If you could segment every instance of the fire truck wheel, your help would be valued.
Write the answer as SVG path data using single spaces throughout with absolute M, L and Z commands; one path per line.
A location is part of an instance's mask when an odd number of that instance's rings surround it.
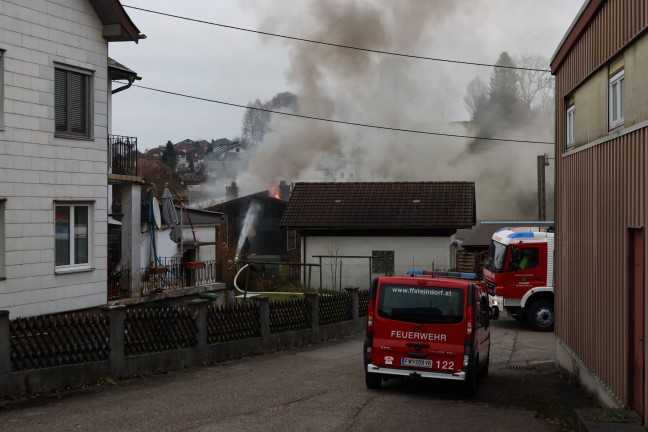
M 366 386 L 369 389 L 378 389 L 381 387 L 382 377 L 379 375 L 375 374 L 371 374 L 367 372 L 365 372 L 365 376 Z
M 554 309 L 552 301 L 547 300 L 540 300 L 535 302 L 528 308 L 526 317 L 528 325 L 533 329 L 531 330 L 543 332 L 553 331 L 554 327 Z

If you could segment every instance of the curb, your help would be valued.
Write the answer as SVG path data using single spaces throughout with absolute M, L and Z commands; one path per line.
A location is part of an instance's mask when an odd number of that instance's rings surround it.
M 645 432 L 648 430 L 642 426 L 640 417 L 632 411 L 617 409 L 607 409 L 600 408 L 596 409 L 578 409 L 574 410 L 577 422 L 578 432 Z M 609 416 L 614 418 L 608 420 Z

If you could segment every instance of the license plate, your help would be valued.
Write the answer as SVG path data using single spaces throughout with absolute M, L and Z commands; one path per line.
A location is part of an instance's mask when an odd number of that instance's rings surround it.
M 432 360 L 421 359 L 401 358 L 401 365 L 404 366 L 411 366 L 415 367 L 432 368 L 433 364 Z

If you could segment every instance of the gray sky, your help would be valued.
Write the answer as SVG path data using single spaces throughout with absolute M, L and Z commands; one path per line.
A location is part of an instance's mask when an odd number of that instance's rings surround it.
M 353 4 L 357 10 L 374 12 L 383 34 L 358 34 L 358 45 L 375 44 L 369 48 L 393 50 L 423 56 L 494 64 L 502 50 L 514 54 L 539 54 L 549 59 L 583 3 L 578 0 L 399 0 L 397 9 L 393 0 L 330 0 L 326 1 L 284 0 L 121 0 L 124 6 L 134 6 L 205 21 L 339 43 L 348 39 L 338 37 Z M 309 50 L 316 56 L 321 47 L 312 45 L 305 51 L 302 43 L 167 17 L 126 7 L 126 11 L 147 39 L 135 43 L 110 43 L 110 56 L 137 72 L 143 79 L 136 84 L 163 90 L 243 105 L 258 98 L 265 102 L 281 91 L 305 92 L 305 80 L 298 78 L 299 55 Z M 468 119 L 462 98 L 468 82 L 476 76 L 489 80 L 490 68 L 398 58 L 384 59 L 382 55 L 344 52 L 340 64 L 323 65 L 319 71 L 327 89 L 326 102 L 334 104 L 337 109 L 329 110 L 336 119 L 379 124 L 389 121 L 376 107 L 394 101 L 407 107 L 410 125 Z M 233 138 L 239 134 L 243 109 L 153 92 L 138 87 L 113 95 L 113 134 L 138 137 L 140 151 L 163 145 L 169 140 Z M 402 62 L 410 73 L 393 76 L 393 87 L 386 93 L 383 86 L 370 86 L 374 77 L 390 69 L 376 66 L 382 61 Z M 348 67 L 346 87 L 352 83 L 359 96 L 335 86 L 338 74 L 326 74 L 327 68 Z M 350 64 L 355 55 L 372 57 L 367 67 Z M 293 121 L 301 128 L 309 128 L 308 120 L 295 119 L 280 123 L 289 128 Z M 330 61 L 333 48 L 327 48 L 329 55 L 322 55 L 322 62 Z M 331 15 L 322 20 L 322 4 Z M 319 109 L 312 115 L 323 115 Z

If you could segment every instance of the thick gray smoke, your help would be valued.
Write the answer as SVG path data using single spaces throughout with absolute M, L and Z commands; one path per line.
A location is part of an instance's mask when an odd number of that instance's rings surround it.
M 248 170 L 237 179 L 243 194 L 274 186 L 282 179 L 289 181 L 323 181 L 322 172 L 344 173 L 344 177 L 336 176 L 336 181 L 436 181 L 455 180 L 476 182 L 478 219 L 536 218 L 537 214 L 536 156 L 553 150 L 552 146 L 497 142 L 487 144 L 480 153 L 467 150 L 472 140 L 359 127 L 273 115 L 263 140 L 251 155 Z M 299 114 L 395 128 L 474 136 L 478 131 L 467 122 L 469 116 L 463 108 L 463 98 L 467 83 L 479 72 L 487 79 L 491 69 L 471 67 L 413 59 L 285 40 L 290 53 L 287 75 L 288 90 L 298 95 Z M 461 42 L 446 39 L 450 27 L 460 25 L 469 33 L 472 23 L 481 19 L 477 0 L 452 1 L 432 0 L 307 0 L 290 3 L 290 7 L 281 7 L 283 2 L 247 1 L 247 6 L 264 18 L 259 30 L 292 35 L 339 44 L 387 51 L 453 58 L 469 58 L 479 51 L 466 52 L 459 50 Z M 553 131 L 543 122 L 532 120 L 528 123 L 496 130 L 496 135 L 505 138 L 553 141 Z M 552 182 L 553 172 L 547 171 L 548 184 Z M 487 62 L 494 63 L 498 53 Z

